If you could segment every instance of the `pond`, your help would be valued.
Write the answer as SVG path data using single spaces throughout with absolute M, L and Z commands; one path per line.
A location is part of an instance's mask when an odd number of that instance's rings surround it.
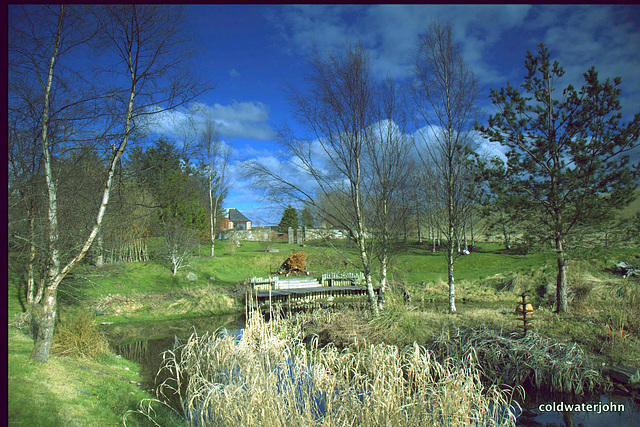
M 157 387 L 167 377 L 156 377 L 163 361 L 162 353 L 172 347 L 176 338 L 186 339 L 195 331 L 198 335 L 224 328 L 235 334 L 243 329 L 245 320 L 244 314 L 207 316 L 169 321 L 147 322 L 135 324 L 105 326 L 104 329 L 115 352 L 126 358 L 141 364 L 144 381 L 142 387 L 153 393 Z M 640 426 L 640 403 L 628 397 L 603 395 L 599 396 L 583 397 L 552 395 L 528 392 L 526 400 L 521 403 L 522 410 L 517 419 L 517 426 L 527 426 L 550 427 L 554 426 L 611 427 Z
M 124 325 L 111 325 L 103 327 L 112 348 L 116 353 L 132 361 L 141 364 L 143 380 L 142 387 L 149 391 L 155 391 L 156 387 L 165 379 L 156 376 L 163 362 L 163 352 L 172 348 L 176 339 L 187 340 L 195 331 L 198 335 L 224 328 L 231 331 L 238 331 L 242 329 L 245 323 L 244 314 L 227 315 L 204 316 L 187 319 L 135 323 Z
M 538 393 L 528 392 L 526 400 L 521 405 L 522 411 L 517 420 L 517 426 L 553 427 L 558 426 L 572 427 L 576 426 L 593 427 L 629 427 L 640 426 L 640 403 L 627 396 L 609 396 L 605 395 L 595 396 L 553 395 Z

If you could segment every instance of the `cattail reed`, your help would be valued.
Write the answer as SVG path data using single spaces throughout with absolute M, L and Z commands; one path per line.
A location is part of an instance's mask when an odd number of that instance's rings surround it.
M 515 418 L 510 408 L 511 391 L 483 385 L 475 361 L 468 357 L 460 363 L 438 362 L 432 352 L 416 344 L 402 349 L 392 345 L 358 342 L 340 351 L 332 344 L 319 348 L 317 340 L 305 345 L 302 340 L 302 325 L 305 320 L 296 316 L 265 322 L 259 314 L 252 313 L 240 340 L 218 334 L 192 335 L 187 342 L 166 353 L 165 367 L 179 383 L 170 389 L 179 391 L 185 418 L 194 426 L 373 426 L 406 425 L 435 426 L 445 425 L 466 426 L 502 426 L 515 425 Z

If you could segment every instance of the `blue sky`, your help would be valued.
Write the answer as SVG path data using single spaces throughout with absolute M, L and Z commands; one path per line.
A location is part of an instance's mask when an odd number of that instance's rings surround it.
M 489 89 L 500 88 L 509 82 L 517 86 L 523 81 L 526 50 L 536 50 L 539 42 L 544 42 L 566 71 L 563 87 L 570 83 L 579 86 L 584 72 L 594 65 L 602 78 L 622 76 L 622 103 L 625 115 L 640 112 L 640 5 L 479 5 L 475 6 L 455 5 L 286 5 L 190 5 L 187 12 L 187 19 L 198 53 L 192 64 L 198 73 L 216 83 L 216 88 L 200 98 L 199 103 L 214 117 L 222 141 L 232 146 L 231 187 L 225 208 L 238 208 L 259 226 L 279 222 L 282 208 L 262 199 L 239 174 L 240 165 L 249 159 L 258 159 L 274 166 L 280 164 L 273 130 L 285 124 L 294 125 L 286 97 L 286 85 L 303 86 L 308 60 L 314 46 L 322 52 L 328 49 L 340 49 L 347 43 L 362 43 L 369 53 L 375 78 L 390 76 L 401 81 L 410 77 L 412 55 L 419 34 L 426 30 L 431 20 L 441 19 L 453 22 L 455 38 L 461 45 L 466 62 L 478 78 L 482 89 L 480 103 L 490 114 Z M 167 117 L 161 128 L 171 137 L 176 121 Z

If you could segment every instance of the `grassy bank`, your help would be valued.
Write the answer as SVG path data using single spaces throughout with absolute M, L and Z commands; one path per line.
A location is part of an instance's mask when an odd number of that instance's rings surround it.
M 134 411 L 126 417 L 126 426 L 150 426 L 154 424 L 144 416 L 136 412 L 141 401 L 153 397 L 137 386 L 142 379 L 139 374 L 140 366 L 112 353 L 106 353 L 95 359 L 58 356 L 51 357 L 47 364 L 40 364 L 29 359 L 34 342 L 27 336 L 16 330 L 10 330 L 8 336 L 8 426 L 38 427 L 43 426 L 123 426 L 123 418 L 128 411 Z M 172 412 L 158 404 L 154 404 L 157 420 L 163 426 L 180 425 L 179 420 Z

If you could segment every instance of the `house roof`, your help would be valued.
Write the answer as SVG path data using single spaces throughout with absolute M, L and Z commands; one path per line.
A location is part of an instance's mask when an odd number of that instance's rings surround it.
M 230 208 L 228 211 L 228 215 L 229 221 L 231 221 L 235 223 L 242 222 L 250 222 L 251 220 L 249 219 L 238 210 L 234 208 Z

